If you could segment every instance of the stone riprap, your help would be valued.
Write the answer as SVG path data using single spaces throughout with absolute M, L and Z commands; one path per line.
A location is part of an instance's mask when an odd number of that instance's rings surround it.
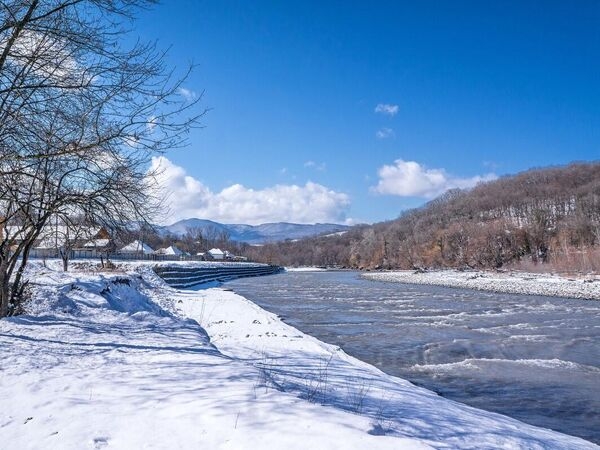
M 176 288 L 186 288 L 205 283 L 216 282 L 223 282 L 237 278 L 269 275 L 281 272 L 283 268 L 279 266 L 265 264 L 251 263 L 237 263 L 221 262 L 223 263 L 201 264 L 190 264 L 189 266 L 180 264 L 172 264 L 158 265 L 154 267 L 154 271 L 169 285 Z
M 600 300 L 600 278 L 596 275 L 577 277 L 566 277 L 553 275 L 518 272 L 495 272 L 473 271 L 439 270 L 441 271 L 398 271 L 363 273 L 363 277 L 371 280 L 404 283 L 433 285 L 509 293 Z

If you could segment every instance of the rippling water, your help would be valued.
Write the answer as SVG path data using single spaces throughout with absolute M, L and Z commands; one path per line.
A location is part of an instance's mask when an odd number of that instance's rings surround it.
M 242 279 L 226 283 L 230 288 L 283 318 L 287 323 L 326 342 L 340 346 L 349 354 L 374 365 L 386 372 L 409 380 L 449 398 L 481 408 L 502 413 L 532 424 L 553 429 L 600 443 L 600 302 L 570 299 L 490 293 L 460 289 L 368 281 L 361 279 L 355 272 L 290 272 L 274 276 Z

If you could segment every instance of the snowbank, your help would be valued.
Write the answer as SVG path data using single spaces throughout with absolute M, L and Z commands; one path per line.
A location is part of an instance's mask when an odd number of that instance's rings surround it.
M 0 423 L 1 447 L 6 449 L 157 448 L 411 448 L 596 448 L 593 444 L 577 438 L 530 426 L 509 418 L 449 401 L 400 379 L 391 377 L 335 348 L 303 334 L 242 297 L 222 288 L 188 292 L 168 287 L 145 265 L 128 274 L 66 274 L 39 267 L 33 267 L 34 291 L 28 315 L 0 320 Z
M 600 300 L 600 276 L 590 276 L 579 278 L 566 278 L 562 276 L 517 272 L 510 272 L 506 273 L 498 272 L 442 270 L 438 271 L 416 272 L 412 271 L 373 272 L 361 274 L 363 277 L 371 280 L 404 283 L 434 285 L 472 289 L 507 293 L 575 298 Z
M 306 266 L 302 267 L 285 267 L 285 270 L 289 272 L 308 272 L 323 271 L 327 271 L 327 269 L 320 267 L 312 266 Z

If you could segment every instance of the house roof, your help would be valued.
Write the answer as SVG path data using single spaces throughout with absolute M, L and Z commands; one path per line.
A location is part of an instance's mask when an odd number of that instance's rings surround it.
M 85 248 L 102 248 L 107 247 L 110 243 L 110 239 L 95 239 L 87 242 L 82 246 Z
M 184 252 L 177 248 L 177 247 L 173 245 L 166 248 L 162 248 L 158 250 L 155 252 L 156 254 L 167 255 L 172 255 L 179 256 L 183 254 Z
M 77 241 L 93 239 L 101 232 L 102 228 L 97 226 L 92 226 L 46 225 L 37 239 L 35 247 L 42 249 L 59 248 L 65 246 L 67 239 L 72 242 Z M 12 225 L 5 228 L 5 236 L 19 240 L 23 239 L 25 234 L 23 228 L 19 226 Z
M 206 252 L 214 256 L 215 255 L 223 255 L 225 254 L 222 250 L 217 248 L 214 248 Z
M 146 244 L 138 240 L 136 240 L 131 243 L 122 248 L 121 248 L 120 252 L 127 253 L 137 253 L 150 254 L 154 253 L 154 250 Z

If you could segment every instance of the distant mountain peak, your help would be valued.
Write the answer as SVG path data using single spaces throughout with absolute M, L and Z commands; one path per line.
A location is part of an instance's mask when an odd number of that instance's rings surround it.
M 178 236 L 182 236 L 190 229 L 199 228 L 207 231 L 227 233 L 229 237 L 232 241 L 243 242 L 251 244 L 260 244 L 264 243 L 298 239 L 347 231 L 351 227 L 344 225 L 327 223 L 305 224 L 298 224 L 287 222 L 274 222 L 257 225 L 237 224 L 223 224 L 207 219 L 189 218 L 177 222 L 171 225 L 162 228 L 163 232 Z

